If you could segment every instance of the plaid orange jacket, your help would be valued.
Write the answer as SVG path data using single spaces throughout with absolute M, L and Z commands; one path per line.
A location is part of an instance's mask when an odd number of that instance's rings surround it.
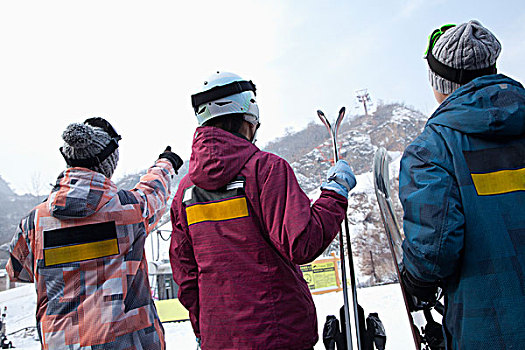
M 35 282 L 37 294 L 37 325 L 43 349 L 165 349 L 164 332 L 151 297 L 144 247 L 145 239 L 166 210 L 166 203 L 170 195 L 171 178 L 175 174 L 171 162 L 161 158 L 148 171 L 132 191 L 118 190 L 113 182 L 101 174 L 84 168 L 69 168 L 60 175 L 48 199 L 36 207 L 21 222 L 11 243 L 7 270 L 12 281 Z

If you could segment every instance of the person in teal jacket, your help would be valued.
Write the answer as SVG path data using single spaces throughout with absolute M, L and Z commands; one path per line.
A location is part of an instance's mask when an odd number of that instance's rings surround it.
M 447 349 L 523 349 L 525 345 L 525 90 L 520 83 L 504 75 L 496 73 L 496 60 L 502 47 L 493 34 L 475 20 L 457 26 L 446 25 L 432 33 L 426 56 L 431 84 L 436 98 L 441 104 L 428 121 L 423 131 L 406 149 L 401 161 L 400 178 L 400 197 L 404 212 L 404 228 L 405 236 L 402 280 L 409 292 L 419 300 L 430 301 L 438 286 L 442 288 L 445 298 L 445 312 L 443 326 Z

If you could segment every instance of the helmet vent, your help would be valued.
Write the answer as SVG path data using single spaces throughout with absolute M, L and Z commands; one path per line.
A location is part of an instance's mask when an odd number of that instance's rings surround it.
M 205 105 L 204 107 L 203 107 L 196 113 L 200 114 L 204 113 L 204 112 L 206 109 Z
M 223 101 L 219 102 L 215 102 L 216 105 L 221 106 L 221 107 L 226 105 L 232 103 L 232 101 Z
M 254 103 L 257 102 L 253 99 L 250 100 L 251 103 Z

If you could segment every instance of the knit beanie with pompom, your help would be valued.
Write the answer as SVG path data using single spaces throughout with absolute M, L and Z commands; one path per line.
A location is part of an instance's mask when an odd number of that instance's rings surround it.
M 74 159 L 88 159 L 100 153 L 111 141 L 111 136 L 101 128 L 92 126 L 84 123 L 71 123 L 62 134 L 62 138 L 65 142 L 62 148 L 62 152 L 67 158 Z M 108 178 L 111 178 L 119 160 L 118 148 L 106 158 L 100 163 L 89 168 L 89 169 L 100 173 L 104 175 Z

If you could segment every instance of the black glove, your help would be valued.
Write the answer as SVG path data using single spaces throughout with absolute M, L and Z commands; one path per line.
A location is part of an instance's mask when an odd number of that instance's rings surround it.
M 431 313 L 428 309 L 424 311 L 425 318 L 427 322 L 425 326 L 426 327 L 422 327 L 424 342 L 425 340 L 431 350 L 445 350 L 445 343 L 443 329 L 442 325 L 436 322 L 433 318 Z
M 426 309 L 434 306 L 438 299 L 441 290 L 437 282 L 426 282 L 418 280 L 407 271 L 403 264 L 400 264 L 399 268 L 401 277 L 401 281 L 407 294 L 407 300 L 410 311 L 416 311 Z
M 178 174 L 178 169 L 182 166 L 183 162 L 181 158 L 175 153 L 171 151 L 171 147 L 167 146 L 164 152 L 159 155 L 158 159 L 163 158 L 164 158 L 170 161 L 174 168 L 176 174 Z

